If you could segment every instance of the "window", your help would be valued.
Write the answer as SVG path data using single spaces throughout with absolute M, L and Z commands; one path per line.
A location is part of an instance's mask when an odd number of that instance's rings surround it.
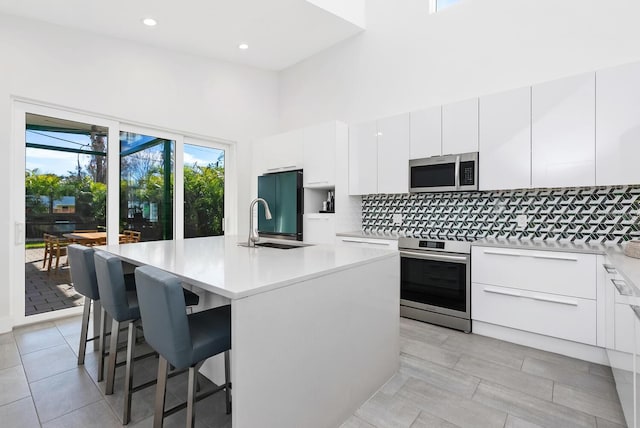
M 462 0 L 431 0 L 431 6 L 430 4 L 431 13 L 434 13 L 441 10 L 460 2 Z

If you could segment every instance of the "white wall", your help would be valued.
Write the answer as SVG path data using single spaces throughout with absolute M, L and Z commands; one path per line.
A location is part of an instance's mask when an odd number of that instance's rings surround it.
M 640 27 L 638 23 L 640 4 L 637 0 L 463 0 L 458 4 L 433 15 L 428 14 L 429 0 L 367 0 L 366 31 L 282 72 L 280 83 L 280 129 L 285 130 L 334 119 L 352 123 L 532 84 L 582 72 L 640 60 Z
M 275 73 L 187 55 L 0 14 L 0 144 L 4 145 L 5 155 L 0 156 L 0 182 L 8 183 L 10 179 L 9 146 L 11 142 L 11 96 L 21 97 L 173 130 L 199 134 L 238 142 L 238 170 L 250 164 L 250 142 L 255 136 L 273 134 L 277 129 L 278 77 Z M 15 249 L 12 238 L 13 221 L 6 206 L 0 213 L 0 329 L 6 324 L 9 312 L 10 266 L 8 254 Z M 246 233 L 248 220 L 249 175 L 238 174 L 239 233 Z M 13 203 L 5 185 L 4 201 Z

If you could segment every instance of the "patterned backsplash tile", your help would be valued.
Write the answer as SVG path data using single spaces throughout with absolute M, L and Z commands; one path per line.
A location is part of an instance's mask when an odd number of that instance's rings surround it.
M 444 239 L 471 239 L 487 237 L 602 243 L 618 243 L 632 239 L 640 238 L 640 186 L 549 189 L 534 189 L 501 191 L 368 195 L 362 198 L 362 227 L 365 232 L 396 233 L 406 236 L 429 236 Z M 526 216 L 527 226 L 518 228 L 517 217 L 521 215 Z M 394 224 L 394 214 L 402 214 L 402 224 Z

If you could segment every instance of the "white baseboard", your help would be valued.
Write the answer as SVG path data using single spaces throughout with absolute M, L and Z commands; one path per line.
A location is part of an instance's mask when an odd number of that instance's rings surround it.
M 8 333 L 12 331 L 13 325 L 11 317 L 0 317 L 0 334 Z
M 552 352 L 579 359 L 608 366 L 609 362 L 604 348 L 584 344 L 542 335 L 473 320 L 472 330 L 474 334 L 482 335 L 550 352 Z

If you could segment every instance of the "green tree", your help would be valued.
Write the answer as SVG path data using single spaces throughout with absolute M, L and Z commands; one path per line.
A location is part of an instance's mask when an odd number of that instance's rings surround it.
M 39 170 L 35 169 L 31 171 L 27 170 L 25 176 L 25 191 L 27 196 L 34 201 L 37 200 L 41 200 L 43 196 L 48 197 L 48 213 L 53 213 L 53 206 L 54 200 L 59 199 L 64 193 L 64 189 L 62 185 L 62 178 L 54 174 L 39 174 Z
M 193 237 L 219 235 L 223 234 L 222 225 L 222 220 L 224 216 L 224 168 L 210 164 L 205 167 L 196 166 L 184 166 L 184 189 L 185 207 L 184 211 L 185 221 L 185 237 Z

